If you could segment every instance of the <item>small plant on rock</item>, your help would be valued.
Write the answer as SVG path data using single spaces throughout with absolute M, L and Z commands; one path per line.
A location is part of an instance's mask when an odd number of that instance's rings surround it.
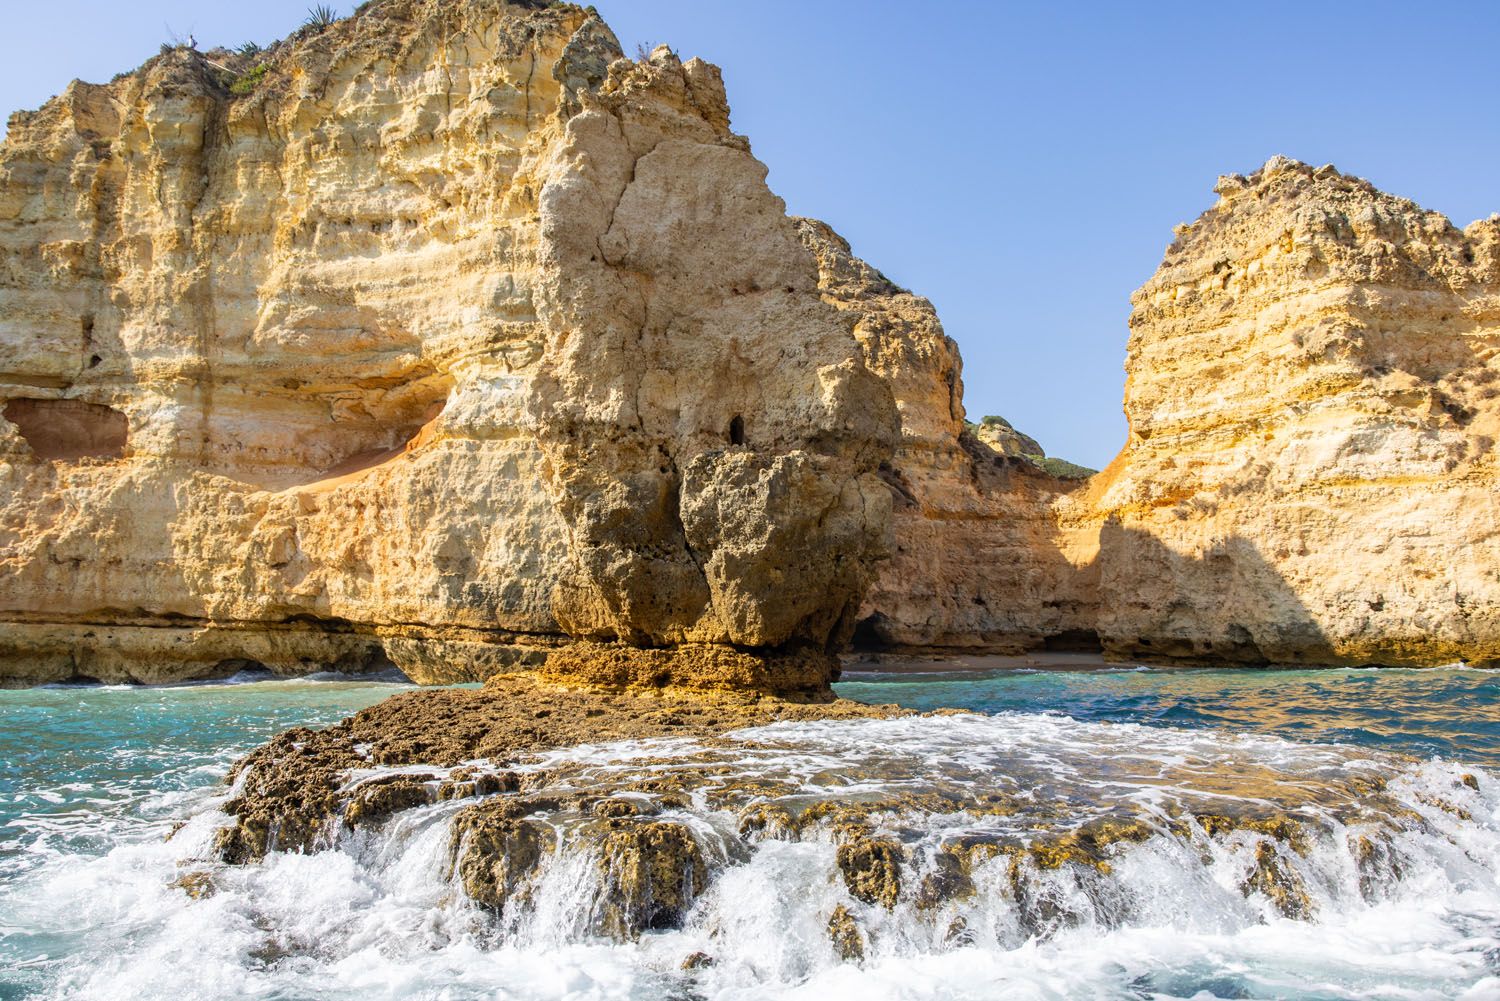
M 235 50 L 241 57 L 252 58 L 260 54 L 264 51 L 262 46 L 253 41 L 249 41 L 242 44 Z
M 315 28 L 319 30 L 325 29 L 337 21 L 338 17 L 334 9 L 325 5 L 317 5 L 308 9 L 308 16 L 304 23 L 305 26 Z

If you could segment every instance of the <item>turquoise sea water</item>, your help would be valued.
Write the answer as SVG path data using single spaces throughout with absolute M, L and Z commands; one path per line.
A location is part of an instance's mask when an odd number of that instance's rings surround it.
M 107 850 L 115 832 L 143 822 L 173 820 L 173 795 L 219 784 L 233 760 L 289 727 L 329 725 L 410 686 L 402 683 L 331 680 L 258 681 L 145 688 L 119 686 L 53 687 L 0 693 L 0 866 L 23 864 L 39 843 L 55 851 Z
M 1180 844 L 1148 842 L 1115 862 L 1118 901 L 1046 873 L 1053 908 L 1074 916 L 1046 934 L 1017 923 L 1005 892 L 974 901 L 964 945 L 914 932 L 932 917 L 913 909 L 859 965 L 829 956 L 824 928 L 833 897 L 832 845 L 770 843 L 724 873 L 685 928 L 624 946 L 581 938 L 566 913 L 587 866 L 553 876 L 561 903 L 540 908 L 533 926 L 500 938 L 457 896 L 445 867 L 448 817 L 440 813 L 316 856 L 275 856 L 259 866 L 217 873 L 215 894 L 193 900 L 172 882 L 205 868 L 229 764 L 274 733 L 295 725 L 324 726 L 409 686 L 393 682 L 269 681 L 149 689 L 65 688 L 0 692 L 0 1001 L 25 998 L 476 999 L 744 999 L 1193 998 L 1408 999 L 1500 998 L 1500 778 L 1500 674 L 1477 671 L 1026 670 L 942 672 L 907 664 L 899 672 L 848 671 L 840 694 L 865 701 L 976 709 L 989 717 L 776 727 L 754 737 L 745 760 L 774 773 L 822 760 L 819 782 L 860 754 L 896 776 L 1054 775 L 1082 814 L 1116 797 L 1192 796 L 1179 776 L 1266 768 L 1292 786 L 1355 769 L 1386 776 L 1425 826 L 1399 835 L 1399 879 L 1372 897 L 1353 874 L 1338 837 L 1298 860 L 1320 908 L 1314 922 L 1293 922 L 1246 903 L 1233 874 L 1247 847 L 1200 859 Z M 716 968 L 683 974 L 681 957 L 702 948 L 722 957 Z M 590 750 L 602 763 L 631 760 L 628 745 Z M 1451 799 L 1464 816 L 1428 808 Z

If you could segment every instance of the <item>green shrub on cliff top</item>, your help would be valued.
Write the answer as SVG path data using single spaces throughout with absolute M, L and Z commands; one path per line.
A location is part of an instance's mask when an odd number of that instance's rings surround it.
M 268 66 L 262 63 L 235 79 L 229 86 L 231 93 L 240 96 L 248 95 L 254 92 L 263 81 L 269 70 Z
M 1099 471 L 1061 459 L 1050 457 L 1025 456 L 1026 459 L 1055 477 L 1063 479 L 1075 480 L 1088 479 Z

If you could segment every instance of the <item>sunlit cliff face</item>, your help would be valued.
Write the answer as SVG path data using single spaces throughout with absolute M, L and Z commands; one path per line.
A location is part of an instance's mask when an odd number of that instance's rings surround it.
M 903 440 L 887 477 L 895 496 L 895 554 L 865 606 L 867 634 L 876 644 L 1004 651 L 1090 644 L 1114 657 L 1232 663 L 1434 665 L 1495 660 L 1500 556 L 1491 493 L 1500 411 L 1496 354 L 1500 284 L 1500 223 L 1491 218 L 1460 231 L 1446 219 L 1328 167 L 1317 169 L 1278 157 L 1250 176 L 1221 179 L 1219 203 L 1178 234 L 1158 272 L 1134 297 L 1125 406 L 1132 437 L 1113 464 L 1084 485 L 1051 479 L 967 435 L 953 403 L 957 353 L 898 351 L 903 342 L 941 344 L 932 307 L 827 253 L 828 289 L 863 317 L 857 330 L 873 367 L 894 380 L 903 418 Z
M 234 54 L 174 50 L 105 86 L 78 84 L 39 112 L 18 117 L 0 156 L 0 395 L 8 504 L 0 512 L 0 649 L 30 681 L 73 676 L 145 680 L 220 673 L 247 660 L 284 672 L 397 665 L 424 681 L 480 676 L 530 662 L 567 637 L 667 646 L 687 643 L 823 650 L 847 637 L 885 531 L 889 499 L 874 475 L 895 433 L 890 390 L 867 371 L 844 320 L 818 296 L 817 270 L 743 139 L 731 133 L 719 71 L 661 50 L 640 64 L 623 59 L 609 29 L 581 7 L 389 0 L 323 30 L 307 29 L 262 55 L 264 72 Z
M 719 71 L 664 49 L 632 62 L 588 9 L 461 0 L 386 0 L 253 57 L 172 50 L 107 85 L 77 84 L 38 112 L 18 116 L 0 153 L 0 682 L 221 676 L 249 662 L 284 673 L 400 667 L 422 681 L 464 680 L 529 667 L 573 640 L 685 651 L 670 671 L 701 674 L 725 644 L 805 666 L 847 642 L 926 649 L 1094 648 L 1116 657 L 1245 663 L 1431 664 L 1496 660 L 1496 521 L 1488 501 L 1495 435 L 1496 222 L 1463 229 L 1335 171 L 1276 158 L 1252 176 L 1223 179 L 1219 204 L 1184 230 L 1134 302 L 1125 405 L 1132 438 L 1112 466 L 1087 484 L 1052 476 L 965 425 L 960 356 L 929 302 L 889 282 L 823 224 L 787 218 L 744 138 L 733 134 Z

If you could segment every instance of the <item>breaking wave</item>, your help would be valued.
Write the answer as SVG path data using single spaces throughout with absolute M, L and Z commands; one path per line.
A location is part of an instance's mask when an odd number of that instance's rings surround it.
M 339 832 L 329 850 L 311 855 L 273 854 L 261 865 L 226 867 L 209 861 L 227 790 L 180 780 L 167 792 L 145 779 L 11 820 L 0 856 L 0 997 L 687 999 L 1248 998 L 1483 998 L 1500 996 L 1500 784 L 1485 770 L 1348 746 L 1296 743 L 1275 737 L 1079 721 L 1048 713 L 770 725 L 711 740 L 667 739 L 583 747 L 463 769 L 477 795 L 442 800 Z M 373 768 L 349 777 L 352 791 L 396 780 L 453 786 L 450 770 Z M 227 755 L 207 751 L 172 767 L 224 772 Z

